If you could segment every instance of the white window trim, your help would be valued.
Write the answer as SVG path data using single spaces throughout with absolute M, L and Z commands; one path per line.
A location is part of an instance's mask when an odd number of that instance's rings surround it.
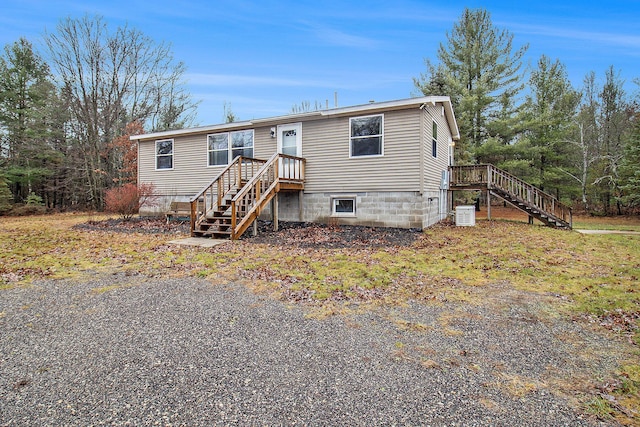
M 229 149 L 230 144 L 231 146 L 230 139 L 230 132 L 221 132 L 217 133 L 207 134 L 206 141 L 206 161 L 207 167 L 212 168 L 217 168 L 227 166 L 229 163 L 229 156 L 230 158 Z M 209 164 L 209 154 L 213 151 L 223 151 L 221 150 L 209 150 L 209 137 L 215 135 L 220 135 L 222 134 L 227 135 L 227 163 L 222 165 L 213 165 Z
M 384 150 L 385 146 L 384 141 L 384 114 L 383 113 L 377 114 L 363 116 L 349 117 L 349 159 L 366 159 L 384 156 Z M 354 156 L 352 154 L 352 142 L 353 138 L 351 135 L 351 123 L 353 119 L 368 118 L 371 117 L 382 117 L 381 126 L 379 137 L 381 137 L 381 154 L 368 155 Z M 363 137 L 355 137 L 358 138 L 365 138 Z M 372 136 L 378 136 L 376 135 L 369 135 Z
M 437 135 L 433 135 L 434 124 L 435 126 L 436 131 L 438 131 L 438 124 L 436 120 L 432 120 L 432 135 L 431 148 L 432 156 L 433 158 L 437 158 L 438 148 L 438 140 Z
M 330 197 L 331 201 L 331 217 L 357 217 L 357 197 L 354 195 L 336 195 Z M 353 200 L 353 212 L 336 212 L 335 210 L 336 204 L 336 200 Z
M 252 135 L 253 146 L 251 147 L 254 151 L 254 155 L 251 157 L 255 157 L 255 129 L 242 129 L 240 130 L 224 132 L 220 132 L 209 134 L 207 134 L 206 141 L 206 163 L 208 168 L 216 168 L 225 167 L 229 165 L 233 160 L 232 155 L 233 150 L 232 143 L 232 134 L 238 132 L 242 132 L 251 131 Z M 227 148 L 227 163 L 222 165 L 209 165 L 209 154 L 212 150 L 209 150 L 209 135 L 220 135 L 222 134 L 226 134 L 228 147 Z
M 165 171 L 174 170 L 175 166 L 175 142 L 173 138 L 166 139 L 156 140 L 154 144 L 154 163 L 155 171 Z M 172 160 L 171 161 L 172 168 L 158 168 L 158 143 L 166 141 L 171 141 L 172 147 L 172 151 L 171 155 L 161 155 L 161 157 L 167 157 L 171 156 Z

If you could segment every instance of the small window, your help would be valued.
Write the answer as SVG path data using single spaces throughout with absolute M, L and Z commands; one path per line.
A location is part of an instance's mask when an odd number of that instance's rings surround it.
M 356 201 L 355 197 L 337 197 L 332 199 L 332 216 L 355 216 L 356 210 Z
M 350 119 L 350 157 L 383 156 L 383 115 L 376 115 L 374 116 L 357 117 Z
M 211 166 L 224 165 L 228 164 L 229 154 L 229 149 L 228 139 L 229 135 L 226 133 L 218 134 L 208 135 L 208 165 Z
M 437 156 L 437 124 L 434 120 L 433 122 L 432 133 L 432 155 L 435 159 Z
M 156 170 L 160 170 L 173 169 L 173 139 L 165 140 L 156 141 Z

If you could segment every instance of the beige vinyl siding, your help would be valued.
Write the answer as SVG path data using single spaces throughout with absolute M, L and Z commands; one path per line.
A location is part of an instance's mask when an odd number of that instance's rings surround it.
M 277 142 L 276 138 L 272 138 L 270 134 L 271 125 L 267 127 L 260 127 L 255 129 L 254 134 L 254 157 L 260 159 L 269 159 L 277 150 Z
M 156 190 L 159 194 L 164 196 L 194 194 L 210 180 L 215 169 L 221 169 L 207 167 L 207 150 L 206 135 L 199 135 L 178 138 L 174 138 L 173 151 L 173 170 L 155 170 L 155 140 L 143 141 L 139 143 L 140 160 L 139 167 L 139 180 L 143 183 L 151 182 L 155 184 Z
M 404 191 L 419 192 L 439 187 L 441 172 L 447 168 L 448 156 L 447 145 L 450 131 L 445 118 L 441 114 L 442 107 L 438 105 L 421 110 L 416 107 L 384 112 L 384 156 L 349 158 L 350 133 L 349 118 L 378 114 L 368 113 L 316 118 L 302 122 L 302 156 L 306 158 L 306 176 L 305 193 L 354 193 L 387 191 L 400 192 Z M 151 182 L 155 184 L 159 194 L 167 196 L 193 196 L 221 172 L 225 166 L 208 167 L 207 148 L 207 134 L 212 132 L 174 137 L 174 170 L 155 170 L 155 139 L 139 141 L 139 182 Z M 277 140 L 270 135 L 271 127 L 290 122 L 275 123 L 254 128 L 254 158 L 267 159 L 277 151 Z M 431 157 L 431 115 L 438 120 L 438 159 Z
M 155 184 L 157 192 L 164 196 L 193 196 L 219 174 L 227 166 L 208 166 L 207 133 L 174 138 L 173 170 L 155 170 L 155 140 L 148 140 L 139 142 L 139 182 L 147 183 L 151 182 Z M 270 126 L 254 129 L 254 157 L 268 159 L 276 150 L 276 139 L 270 137 Z
M 439 190 L 442 172 L 448 169 L 448 146 L 451 133 L 445 117 L 442 113 L 442 105 L 429 106 L 424 109 L 422 122 L 423 130 L 424 181 L 424 191 L 434 191 Z M 432 156 L 432 141 L 433 121 L 437 122 L 437 159 Z
M 359 117 L 359 115 L 303 122 L 303 157 L 307 158 L 305 192 L 334 192 L 338 193 L 351 192 L 384 191 L 420 191 L 420 130 L 419 109 L 384 112 L 384 156 L 349 158 L 350 131 L 349 126 L 349 117 Z

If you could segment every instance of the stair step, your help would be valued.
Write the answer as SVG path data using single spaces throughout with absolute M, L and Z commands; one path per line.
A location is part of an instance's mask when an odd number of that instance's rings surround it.
M 206 218 L 205 222 L 208 223 L 213 224 L 223 222 L 230 222 L 232 218 L 230 215 L 228 216 L 220 216 L 216 217 Z
M 202 237 L 211 236 L 229 236 L 233 233 L 230 231 L 207 231 L 205 232 L 201 232 Z
M 196 230 L 196 231 L 200 233 L 206 234 L 225 233 L 231 233 L 231 229 L 229 228 L 224 229 L 214 228 L 203 228 Z

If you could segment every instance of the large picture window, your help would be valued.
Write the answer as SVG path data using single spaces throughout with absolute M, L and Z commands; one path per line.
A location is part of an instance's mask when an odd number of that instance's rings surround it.
M 383 115 L 375 115 L 373 116 L 356 117 L 350 119 L 350 157 L 380 156 L 383 155 Z
M 254 134 L 253 130 L 238 131 L 208 135 L 208 166 L 226 165 L 238 156 L 249 157 L 253 157 L 253 146 Z
M 173 142 L 172 138 L 167 140 L 162 140 L 156 141 L 155 147 L 156 149 L 156 169 L 159 170 L 173 169 Z

